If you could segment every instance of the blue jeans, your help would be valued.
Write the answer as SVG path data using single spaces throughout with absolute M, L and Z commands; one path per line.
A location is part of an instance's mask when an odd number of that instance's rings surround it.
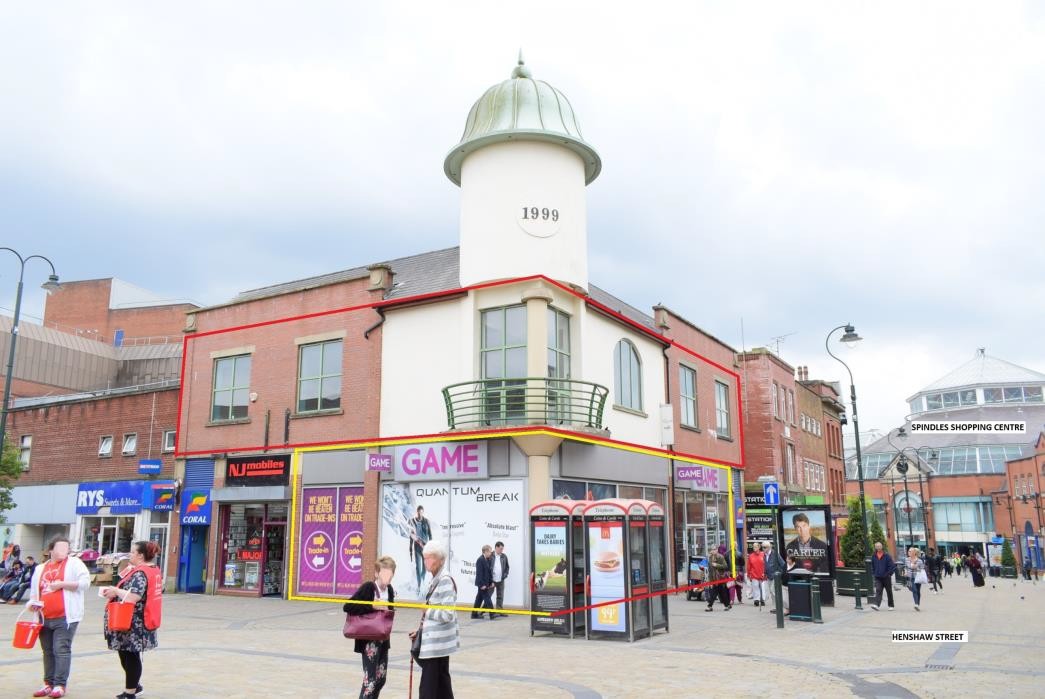
M 921 588 L 922 584 L 912 582 L 911 587 L 912 592 L 915 605 L 920 605 L 921 592 Z
M 423 557 L 423 550 L 415 545 L 414 546 L 414 557 L 416 576 L 419 594 L 421 594 L 421 585 L 425 572 Z

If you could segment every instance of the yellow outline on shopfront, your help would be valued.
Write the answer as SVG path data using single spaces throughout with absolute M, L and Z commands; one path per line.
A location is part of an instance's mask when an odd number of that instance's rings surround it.
M 296 595 L 293 589 L 297 516 L 301 462 L 301 454 L 328 451 L 359 451 L 374 447 L 453 441 L 489 440 L 517 436 L 552 436 L 687 463 L 692 463 L 726 470 L 730 522 L 735 525 L 728 527 L 731 551 L 736 551 L 735 515 L 735 503 L 733 491 L 733 469 L 729 466 L 697 458 L 670 453 L 657 449 L 619 443 L 572 433 L 564 434 L 554 430 L 541 428 L 532 430 L 471 434 L 455 439 L 454 432 L 426 438 L 411 437 L 383 439 L 345 444 L 298 448 L 292 452 L 291 479 L 291 515 L 287 573 L 285 582 L 289 600 L 334 603 L 345 603 L 345 599 Z M 418 602 L 398 603 L 389 606 L 429 609 L 450 609 L 460 611 L 480 611 L 472 607 L 430 605 Z M 550 613 L 505 609 L 502 613 L 535 616 L 550 616 Z M 736 557 L 731 555 L 732 576 L 736 576 Z

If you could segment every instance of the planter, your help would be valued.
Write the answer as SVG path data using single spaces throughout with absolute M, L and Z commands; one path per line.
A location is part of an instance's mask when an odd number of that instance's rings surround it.
M 862 596 L 869 598 L 874 593 L 873 582 L 870 574 L 866 569 L 860 568 L 850 568 L 838 567 L 836 571 L 837 594 L 841 596 L 855 596 L 855 587 L 858 580 Z
M 1013 579 L 1017 577 L 1017 572 L 1015 566 L 1002 566 L 1002 577 L 1007 578 L 1013 578 Z

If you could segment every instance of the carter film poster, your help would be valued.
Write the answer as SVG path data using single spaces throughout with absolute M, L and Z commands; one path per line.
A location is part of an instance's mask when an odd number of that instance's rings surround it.
M 780 527 L 783 544 L 782 554 L 785 558 L 790 555 L 795 557 L 797 565 L 815 574 L 823 576 L 834 576 L 834 556 L 829 514 L 827 507 L 803 506 L 780 507 Z

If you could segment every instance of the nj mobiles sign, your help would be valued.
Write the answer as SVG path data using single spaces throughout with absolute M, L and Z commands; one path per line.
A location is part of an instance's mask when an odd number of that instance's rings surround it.
M 263 455 L 259 456 L 229 458 L 227 462 L 225 484 L 231 486 L 282 486 L 288 485 L 291 455 Z

